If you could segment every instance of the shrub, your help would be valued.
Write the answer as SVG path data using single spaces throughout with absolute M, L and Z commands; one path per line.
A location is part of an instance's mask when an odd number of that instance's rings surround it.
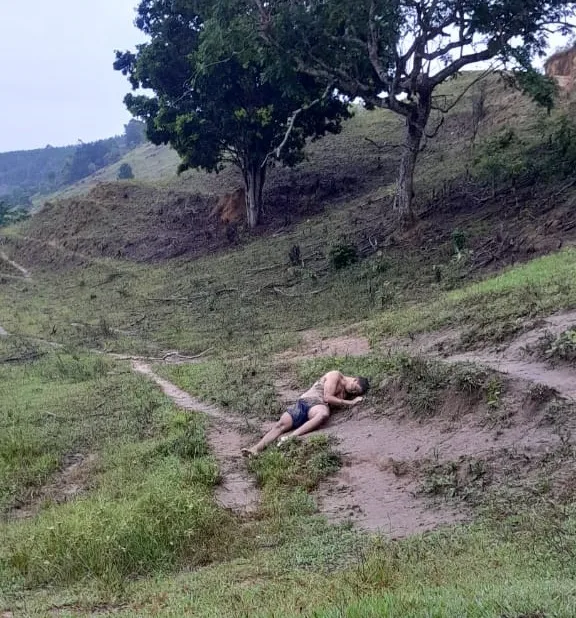
M 358 254 L 356 246 L 350 244 L 342 243 L 333 246 L 330 250 L 329 255 L 330 263 L 335 270 L 343 269 L 357 262 L 358 260 Z
M 118 178 L 119 180 L 128 179 L 132 179 L 134 178 L 134 174 L 131 166 L 127 163 L 123 163 L 120 167 L 118 171 Z

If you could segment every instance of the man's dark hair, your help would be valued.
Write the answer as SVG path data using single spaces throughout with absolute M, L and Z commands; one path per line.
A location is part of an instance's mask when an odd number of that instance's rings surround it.
M 363 377 L 357 377 L 357 380 L 362 392 L 361 394 L 364 395 L 367 393 L 370 387 L 369 381 L 367 378 Z

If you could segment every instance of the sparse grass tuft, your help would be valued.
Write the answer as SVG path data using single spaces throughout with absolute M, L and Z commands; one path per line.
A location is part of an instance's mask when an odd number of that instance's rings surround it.
M 228 409 L 247 418 L 277 418 L 283 409 L 277 398 L 273 382 L 273 375 L 267 362 L 255 358 L 250 360 L 229 361 L 217 360 L 194 364 L 155 367 L 159 373 L 167 377 L 183 389 L 202 399 L 212 402 L 224 409 Z
M 447 364 L 417 356 L 400 354 L 384 357 L 377 356 L 317 359 L 301 363 L 299 367 L 299 378 L 304 385 L 331 369 L 338 369 L 347 375 L 368 377 L 372 385 L 367 402 L 374 402 L 378 409 L 386 409 L 392 403 L 401 400 L 416 417 L 429 418 L 442 413 L 455 414 L 468 412 L 473 405 L 484 404 L 490 407 L 498 407 L 504 388 L 503 382 L 495 373 L 470 363 Z M 461 412 L 452 399 L 454 395 L 462 400 Z

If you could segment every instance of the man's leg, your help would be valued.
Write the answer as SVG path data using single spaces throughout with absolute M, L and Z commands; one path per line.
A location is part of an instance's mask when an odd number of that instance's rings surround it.
M 291 436 L 297 437 L 306 434 L 315 430 L 318 428 L 329 418 L 330 414 L 328 406 L 322 405 L 318 405 L 311 408 L 308 413 L 309 420 L 301 426 L 292 432 Z
M 255 455 L 263 451 L 267 446 L 273 442 L 280 436 L 288 431 L 292 428 L 293 420 L 289 413 L 285 412 L 275 424 L 273 428 L 253 447 L 246 449 L 242 449 L 242 453 L 245 455 Z

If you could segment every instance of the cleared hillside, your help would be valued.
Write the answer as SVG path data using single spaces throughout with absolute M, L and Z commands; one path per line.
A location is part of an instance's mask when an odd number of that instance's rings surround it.
M 341 134 L 310 145 L 308 162 L 293 170 L 274 170 L 268 189 L 266 222 L 255 235 L 238 227 L 233 235 L 207 216 L 217 195 L 238 181 L 229 171 L 217 177 L 196 173 L 158 183 L 103 183 L 88 194 L 55 201 L 30 221 L 2 231 L 0 249 L 0 531 L 1 612 L 14 615 L 251 616 L 512 618 L 574 615 L 574 593 L 576 381 L 574 342 L 575 317 L 574 185 L 569 140 L 573 126 L 558 110 L 551 118 L 495 80 L 489 86 L 477 144 L 471 148 L 474 91 L 465 96 L 424 152 L 418 178 L 419 224 L 409 231 L 398 230 L 389 216 L 400 123 L 384 113 L 360 112 Z M 290 441 L 249 462 L 239 456 L 317 376 L 331 369 L 369 377 L 373 387 L 362 406 L 334 413 L 329 425 L 302 442 Z M 450 83 L 445 96 L 454 96 L 466 81 Z

